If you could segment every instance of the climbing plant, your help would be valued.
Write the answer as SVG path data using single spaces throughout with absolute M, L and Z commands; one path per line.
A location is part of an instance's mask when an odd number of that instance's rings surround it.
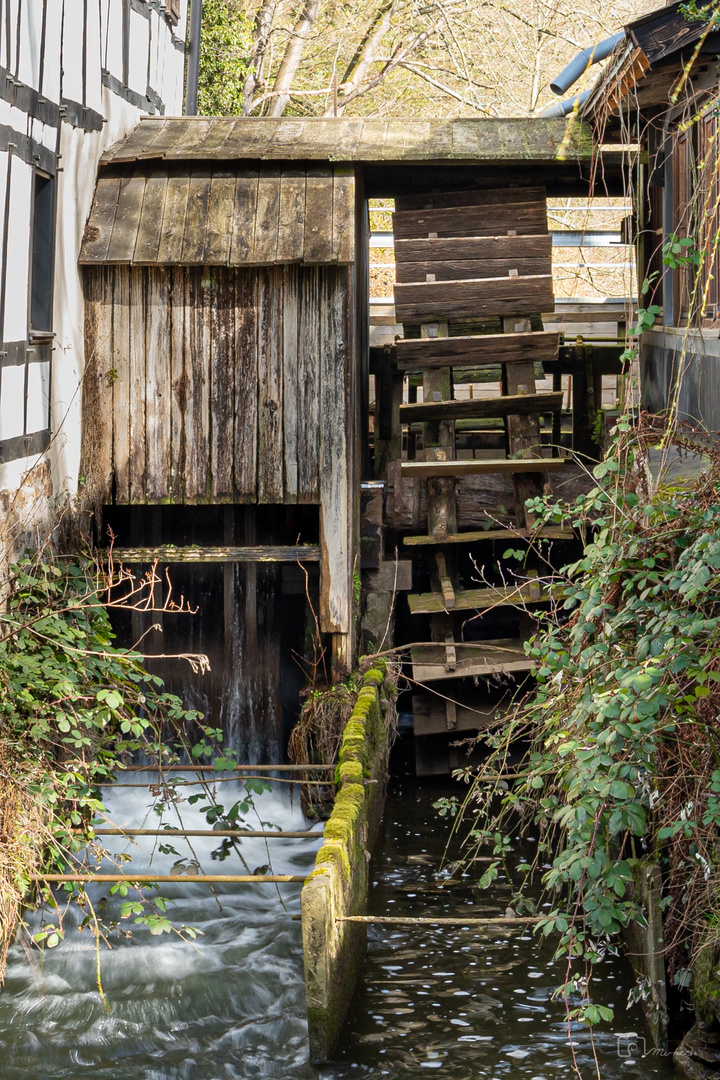
M 36 882 L 48 873 L 77 874 L 92 872 L 107 858 L 120 867 L 128 857 L 107 852 L 94 835 L 93 820 L 105 812 L 100 789 L 140 751 L 162 772 L 152 792 L 157 812 L 182 800 L 182 778 L 161 769 L 182 760 L 211 761 L 220 771 L 234 768 L 236 755 L 222 748 L 222 731 L 204 725 L 200 713 L 185 709 L 179 697 L 164 692 L 161 678 L 149 673 L 138 650 L 116 645 L 107 607 L 137 607 L 150 611 L 158 580 L 153 570 L 139 579 L 114 563 L 103 565 L 89 557 L 58 558 L 47 550 L 30 554 L 11 567 L 4 584 L 7 602 L 0 615 L 0 832 L 0 982 L 8 947 L 23 905 L 35 899 L 48 901 L 56 912 L 34 935 L 35 943 L 53 948 L 64 934 L 60 908 L 49 888 Z M 109 893 L 128 898 L 119 913 L 157 934 L 170 931 L 193 937 L 192 927 L 174 926 L 167 914 L 169 901 L 152 889 L 133 884 L 130 867 L 123 867 L 127 880 L 113 885 Z M 229 822 L 236 827 L 255 811 L 254 797 L 268 788 L 264 782 L 248 780 L 243 794 L 229 807 L 220 806 L 205 783 L 199 792 L 209 824 Z M 70 881 L 63 886 L 67 899 L 76 901 L 85 913 L 79 928 L 91 924 L 98 942 L 112 927 L 101 925 L 83 885 Z M 160 845 L 161 853 L 179 855 L 173 872 L 198 872 L 168 844 Z M 197 670 L 208 666 L 205 656 L 189 655 L 184 658 Z M 229 850 L 225 840 L 213 857 L 224 858 Z
M 659 862 L 663 871 L 664 938 L 669 974 L 681 988 L 691 981 L 693 960 L 720 911 L 719 847 L 720 803 L 720 450 L 716 441 L 693 430 L 669 432 L 663 420 L 627 414 L 617 422 L 605 458 L 593 468 L 593 487 L 569 505 L 544 496 L 527 502 L 537 522 L 593 532 L 580 560 L 556 574 L 548 567 L 547 584 L 556 587 L 558 598 L 529 647 L 538 686 L 493 731 L 480 737 L 490 752 L 479 778 L 469 768 L 456 774 L 470 786 L 466 799 L 440 800 L 440 813 L 457 815 L 468 860 L 489 847 L 493 858 L 479 885 L 487 888 L 496 877 L 520 824 L 532 822 L 539 837 L 536 858 L 514 870 L 516 911 L 537 913 L 537 882 L 551 908 L 538 917 L 538 932 L 557 941 L 557 955 L 567 958 L 566 1000 L 569 1019 L 592 1024 L 612 1018 L 612 1010 L 592 1002 L 592 970 L 625 926 L 647 919 L 637 881 L 644 859 Z M 653 446 L 662 454 L 671 446 L 679 453 L 703 454 L 704 469 L 693 483 L 650 485 L 648 465 Z M 653 325 L 659 309 L 653 305 L 639 310 L 634 338 Z M 691 246 L 670 241 L 664 260 L 696 259 Z M 652 987 L 642 984 L 635 994 L 652 997 Z M 625 358 L 634 361 L 638 350 L 633 344 Z M 522 557 L 522 551 L 508 551 L 505 557 Z

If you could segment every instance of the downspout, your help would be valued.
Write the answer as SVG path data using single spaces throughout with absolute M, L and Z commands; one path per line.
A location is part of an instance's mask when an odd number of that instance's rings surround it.
M 606 58 L 625 37 L 626 32 L 622 31 L 600 42 L 581 51 L 574 58 L 555 78 L 550 84 L 550 89 L 559 96 L 569 89 L 584 73 L 590 66 Z M 548 115 L 546 111 L 540 115 Z
M 200 50 L 203 0 L 191 0 L 189 19 L 189 45 L 185 108 L 185 115 L 192 116 L 197 115 L 200 56 Z
M 590 91 L 587 90 L 577 95 L 559 102 L 554 102 L 543 110 L 538 115 L 542 117 L 563 117 L 580 108 L 589 97 Z

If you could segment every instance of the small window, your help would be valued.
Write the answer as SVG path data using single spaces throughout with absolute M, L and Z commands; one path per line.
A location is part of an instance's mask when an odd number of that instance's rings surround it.
M 166 0 L 166 12 L 168 20 L 173 26 L 178 24 L 181 14 L 181 0 Z
M 55 228 L 55 178 L 36 172 L 34 180 L 32 242 L 31 295 L 31 331 L 50 332 L 52 328 L 53 271 Z

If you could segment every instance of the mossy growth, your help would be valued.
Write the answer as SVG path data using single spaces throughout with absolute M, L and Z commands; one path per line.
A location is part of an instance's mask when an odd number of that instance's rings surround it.
M 717 1024 L 720 1017 L 720 936 L 716 933 L 702 946 L 693 963 L 693 994 L 696 1016 L 698 1020 L 706 1024 Z

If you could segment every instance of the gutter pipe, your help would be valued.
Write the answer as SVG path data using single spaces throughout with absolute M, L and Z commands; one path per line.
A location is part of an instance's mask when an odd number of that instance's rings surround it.
M 550 89 L 559 96 L 569 89 L 584 73 L 593 64 L 599 62 L 606 58 L 625 37 L 625 31 L 622 31 L 602 41 L 579 52 L 574 58 L 555 78 L 550 84 Z M 541 114 L 547 116 L 547 111 Z
M 185 115 L 192 116 L 197 115 L 200 56 L 200 47 L 203 0 L 191 0 L 189 20 L 189 45 L 185 108 Z
M 590 90 L 586 90 L 578 95 L 558 102 L 554 102 L 537 115 L 541 117 L 561 117 L 566 116 L 583 105 L 590 95 Z

